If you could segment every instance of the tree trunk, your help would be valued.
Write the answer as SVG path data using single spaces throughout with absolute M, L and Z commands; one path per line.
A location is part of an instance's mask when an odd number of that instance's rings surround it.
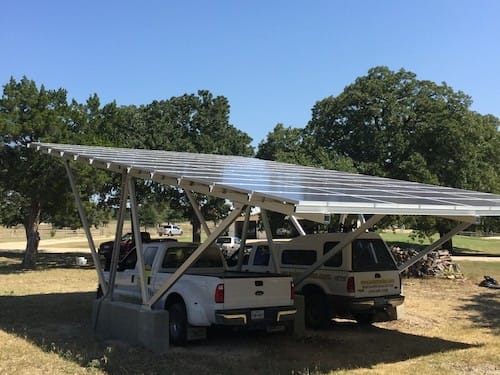
M 201 224 L 196 215 L 193 215 L 191 220 L 192 226 L 192 241 L 195 243 L 201 243 Z
M 454 253 L 452 238 L 449 239 L 449 240 L 442 244 L 444 245 L 440 246 L 444 249 L 449 251 L 451 255 L 452 254 Z M 445 233 L 440 232 L 440 237 L 442 237 L 447 233 Z
M 39 202 L 34 202 L 31 207 L 27 220 L 24 224 L 26 234 L 27 242 L 23 262 L 22 264 L 23 268 L 34 268 L 36 260 L 36 256 L 38 253 L 38 249 L 40 238 L 38 228 L 39 230 L 41 207 Z

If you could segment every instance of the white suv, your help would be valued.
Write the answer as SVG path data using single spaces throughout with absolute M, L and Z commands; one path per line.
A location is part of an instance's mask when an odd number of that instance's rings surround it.
M 228 236 L 222 236 L 218 238 L 217 237 L 216 243 L 215 241 L 216 246 L 220 248 L 223 254 L 226 258 L 231 256 L 234 252 L 240 248 L 240 244 L 241 242 L 240 238 L 236 237 Z
M 158 232 L 159 236 L 165 235 L 170 236 L 178 235 L 182 235 L 183 233 L 182 229 L 178 226 L 173 224 L 163 224 L 158 227 Z

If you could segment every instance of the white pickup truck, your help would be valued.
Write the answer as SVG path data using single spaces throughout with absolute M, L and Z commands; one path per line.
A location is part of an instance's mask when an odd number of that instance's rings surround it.
M 213 246 L 206 249 L 195 263 L 177 281 L 152 308 L 169 310 L 169 327 L 171 343 L 182 344 L 189 340 L 188 332 L 196 332 L 211 325 L 226 325 L 273 330 L 292 330 L 296 311 L 294 304 L 294 288 L 292 279 L 288 276 L 265 273 L 254 273 L 227 271 L 224 267 L 222 255 L 219 249 Z M 190 255 L 197 248 L 199 244 L 168 241 L 144 243 L 143 250 L 147 281 L 147 291 L 151 297 Z M 140 303 L 139 271 L 136 264 L 137 256 L 134 249 L 118 265 L 114 295 L 114 299 L 135 303 Z M 107 279 L 110 273 L 105 273 Z
M 383 240 L 374 232 L 366 232 L 344 247 L 317 270 L 297 285 L 297 293 L 305 296 L 305 325 L 314 329 L 323 327 L 333 318 L 355 318 L 361 325 L 377 321 L 397 320 L 397 307 L 403 303 L 405 297 L 401 295 L 401 278 L 392 254 Z M 277 260 L 279 260 L 280 272 L 285 275 L 298 276 L 343 240 L 348 233 L 327 233 L 307 235 L 286 240 L 278 240 L 274 242 Z M 274 264 L 267 241 L 258 241 L 246 246 L 242 263 L 242 270 L 257 272 L 274 272 Z M 229 268 L 236 269 L 239 255 L 237 251 L 227 262 Z

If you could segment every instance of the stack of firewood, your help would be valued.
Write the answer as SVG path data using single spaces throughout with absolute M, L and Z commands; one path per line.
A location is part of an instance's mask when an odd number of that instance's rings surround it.
M 437 250 L 429 253 L 403 272 L 402 274 L 408 277 L 427 277 L 452 278 L 463 278 L 463 275 L 458 264 L 454 263 L 448 250 Z M 405 249 L 396 246 L 392 248 L 392 252 L 399 266 L 401 264 L 419 253 L 413 248 Z

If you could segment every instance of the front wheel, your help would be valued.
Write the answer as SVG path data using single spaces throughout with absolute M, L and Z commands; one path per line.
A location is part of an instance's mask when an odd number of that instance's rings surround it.
M 187 317 L 185 305 L 181 302 L 177 302 L 172 305 L 168 308 L 169 314 L 169 328 L 170 342 L 177 345 L 184 345 L 187 340 Z

